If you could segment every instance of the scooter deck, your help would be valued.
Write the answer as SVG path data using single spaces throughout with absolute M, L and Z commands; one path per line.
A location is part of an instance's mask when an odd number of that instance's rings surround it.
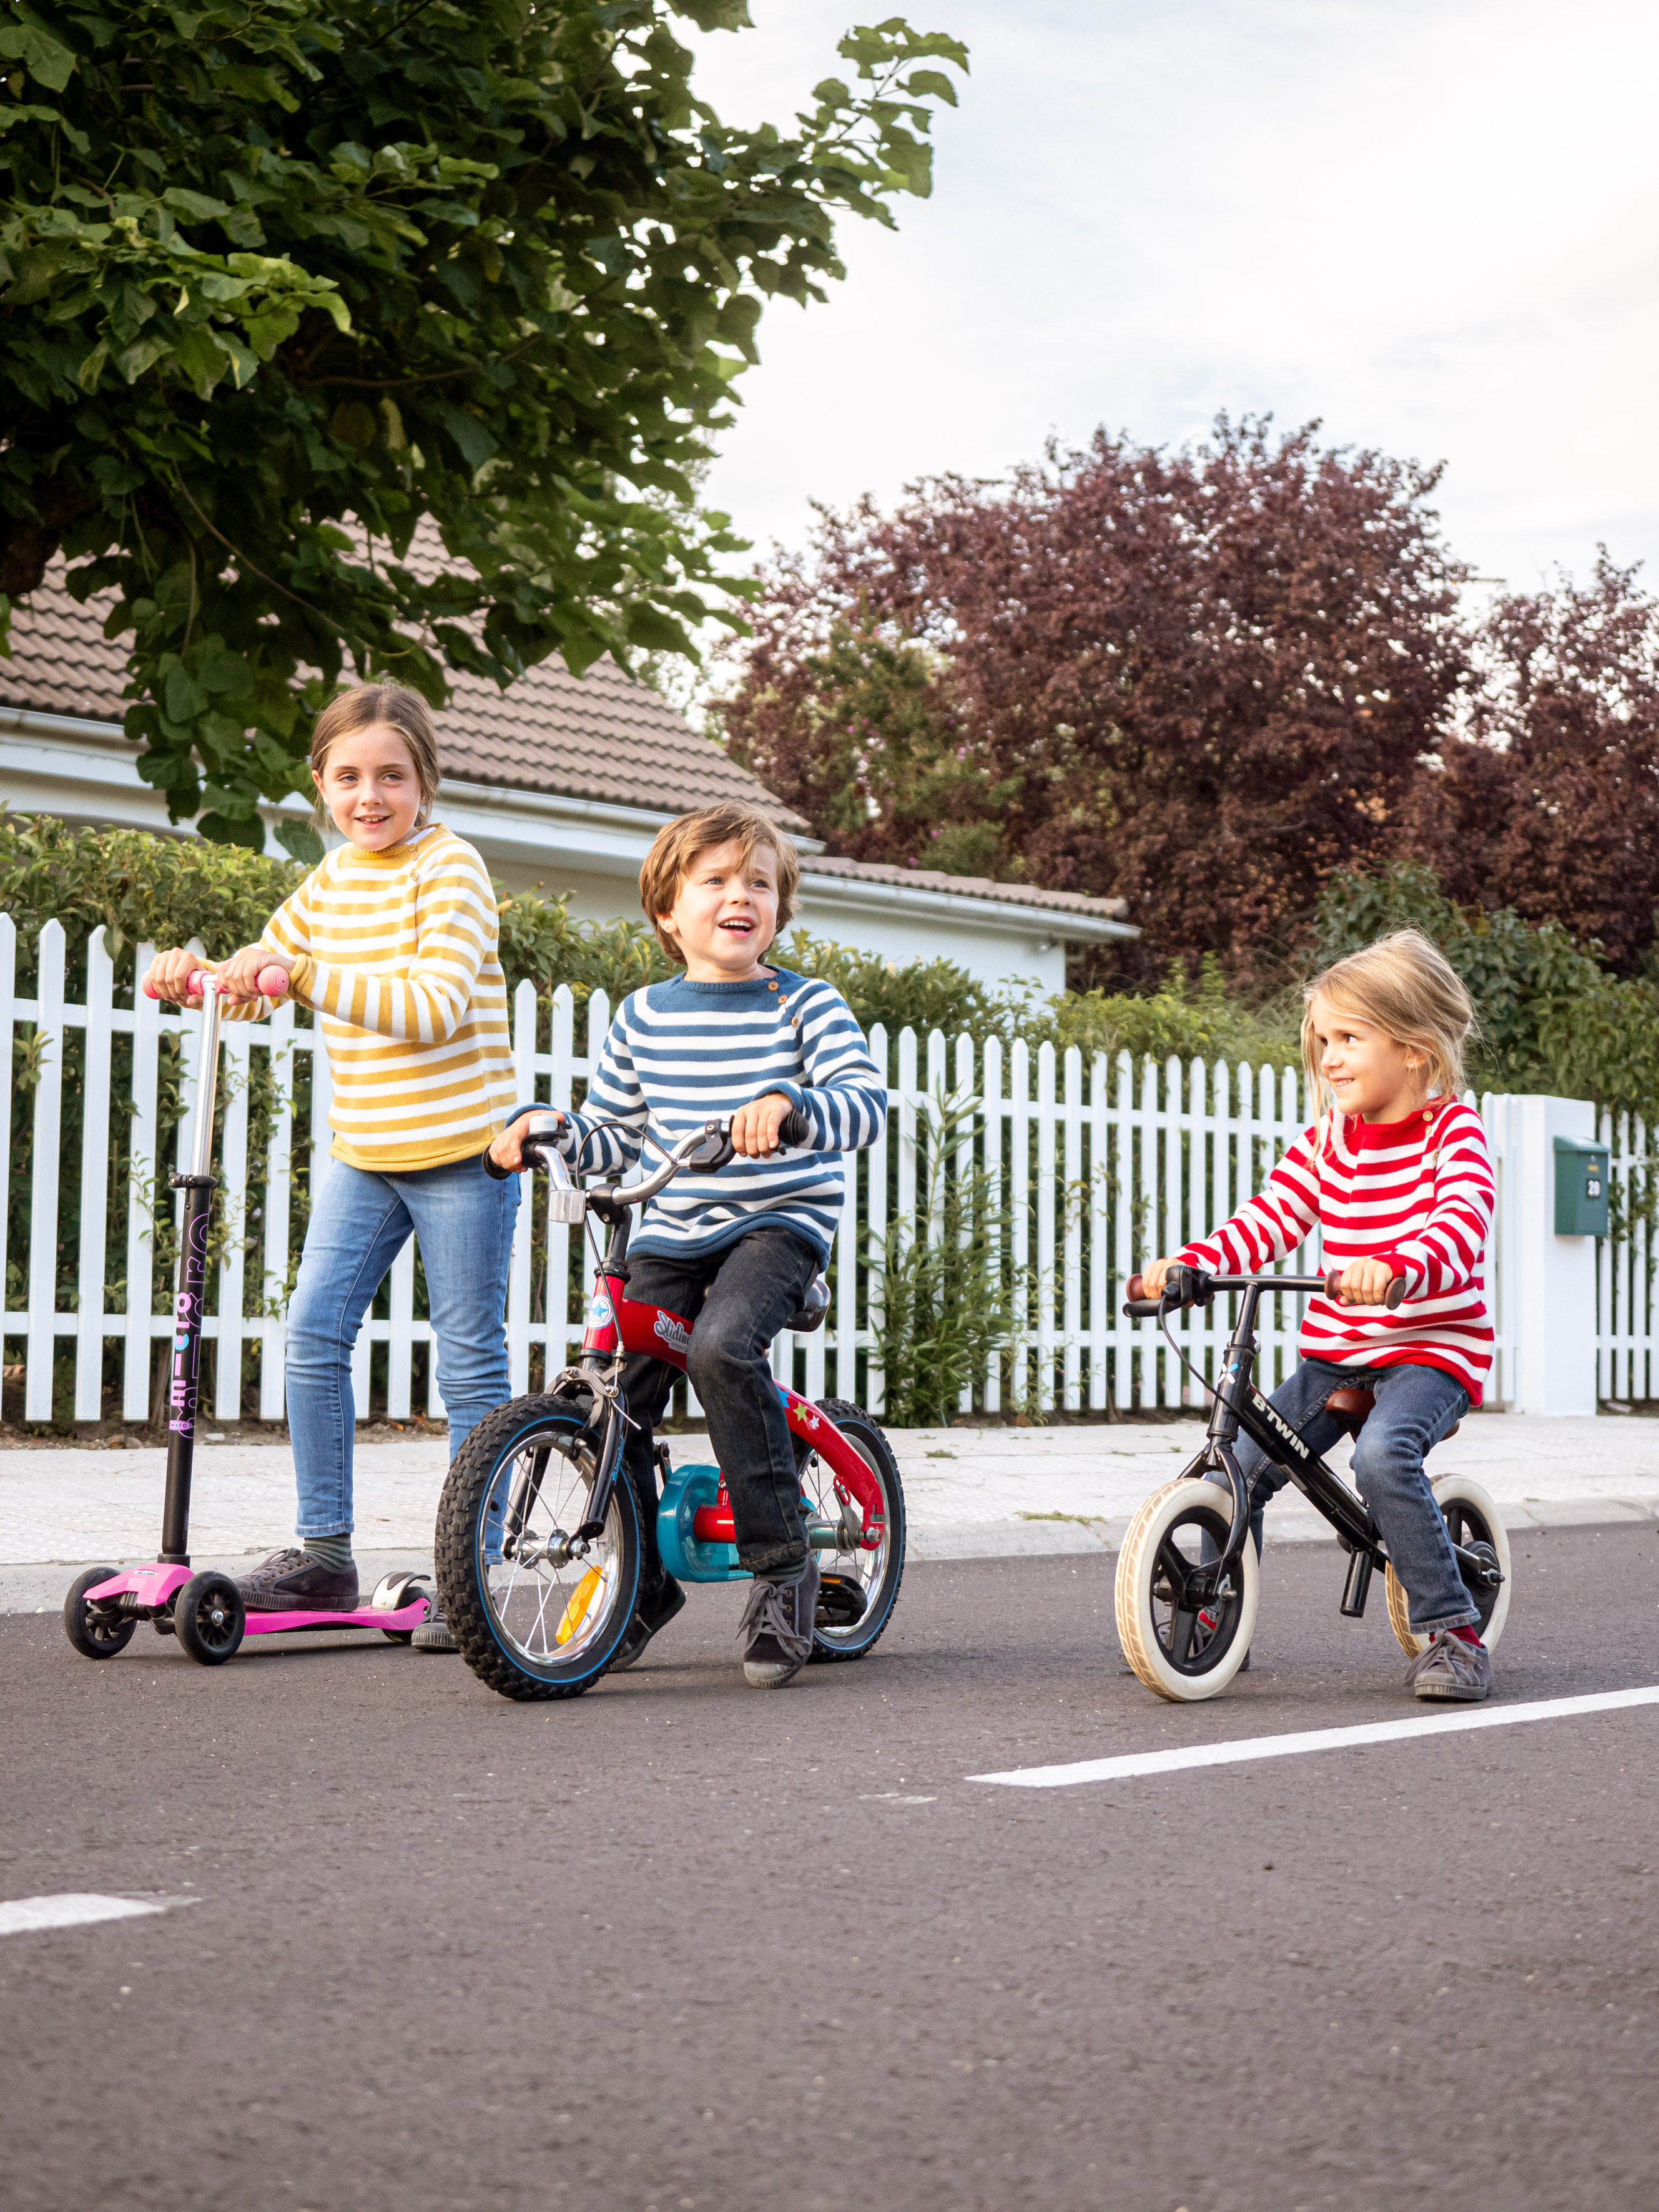
M 397 1609 L 362 1605 L 349 1612 L 307 1608 L 282 1611 L 247 1611 L 243 1635 L 251 1636 L 294 1632 L 347 1629 L 406 1632 L 420 1627 L 429 1616 L 430 1601 L 420 1594 Z M 193 1576 L 191 1566 L 160 1562 L 121 1572 L 85 1593 L 85 1601 L 102 1603 L 131 1593 L 145 1610 L 160 1611 Z

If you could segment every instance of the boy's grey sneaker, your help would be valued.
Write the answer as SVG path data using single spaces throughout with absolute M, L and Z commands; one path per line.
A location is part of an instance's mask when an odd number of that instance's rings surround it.
M 786 1684 L 802 1670 L 812 1650 L 820 1577 L 816 1556 L 810 1556 L 797 1579 L 781 1583 L 758 1578 L 753 1583 L 738 1631 L 743 1644 L 745 1680 L 753 1687 L 769 1689 Z
M 448 1627 L 441 1598 L 434 1588 L 427 1620 L 412 1632 L 411 1645 L 414 1650 L 440 1655 L 458 1653 L 459 1648 Z
M 1419 1699 L 1476 1703 L 1489 1697 L 1493 1675 L 1490 1655 L 1484 1644 L 1470 1644 L 1449 1630 L 1435 1632 L 1427 1649 L 1411 1663 L 1405 1680 Z
M 289 1547 L 272 1553 L 249 1574 L 235 1579 L 247 1612 L 276 1612 L 304 1610 L 351 1612 L 360 1602 L 358 1571 L 355 1563 L 346 1569 L 330 1566 L 305 1550 Z

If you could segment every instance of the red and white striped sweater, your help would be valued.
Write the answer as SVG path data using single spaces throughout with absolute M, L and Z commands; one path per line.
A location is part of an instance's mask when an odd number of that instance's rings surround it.
M 1209 1237 L 1184 1248 L 1181 1261 L 1212 1272 L 1255 1273 L 1294 1249 L 1316 1227 L 1322 1232 L 1322 1266 L 1340 1269 L 1360 1257 L 1382 1260 L 1407 1281 L 1407 1298 L 1399 1309 L 1345 1306 L 1319 1296 L 1310 1301 L 1299 1335 L 1302 1355 L 1358 1368 L 1408 1363 L 1442 1369 L 1462 1382 L 1478 1407 L 1492 1358 L 1493 1333 L 1484 1293 L 1484 1248 L 1494 1218 L 1494 1181 L 1482 1124 L 1470 1107 L 1449 1098 L 1433 1101 L 1405 1121 L 1374 1124 L 1337 1114 L 1303 1133 L 1273 1170 L 1266 1189 Z

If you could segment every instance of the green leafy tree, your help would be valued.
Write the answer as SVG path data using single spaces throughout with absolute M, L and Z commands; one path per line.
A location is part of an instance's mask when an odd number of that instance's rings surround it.
M 144 744 L 140 771 L 212 840 L 258 845 L 257 803 L 301 788 L 310 719 L 347 669 L 406 681 L 441 704 L 447 665 L 507 682 L 556 651 L 578 673 L 604 653 L 695 652 L 690 633 L 709 616 L 732 621 L 724 518 L 696 514 L 690 473 L 722 424 L 768 298 L 823 299 L 842 212 L 890 223 L 890 198 L 930 190 L 929 122 L 966 50 L 892 18 L 842 40 L 856 82 L 827 78 L 789 129 L 727 127 L 696 94 L 676 15 L 707 31 L 747 25 L 744 0 L 218 0 L 185 11 L 149 0 L 15 0 L 0 30 L 0 158 L 8 203 L 0 228 L 0 625 L 61 548 L 76 593 L 117 592 L 110 634 L 131 637 L 129 735 Z M 434 521 L 448 557 L 439 574 L 409 556 L 419 521 Z

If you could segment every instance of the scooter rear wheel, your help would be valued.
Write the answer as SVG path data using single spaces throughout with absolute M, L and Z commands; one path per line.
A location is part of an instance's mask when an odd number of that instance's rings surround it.
M 568 1555 L 563 1547 L 590 1519 L 592 1437 L 586 1403 L 550 1393 L 527 1396 L 497 1408 L 474 1428 L 451 1467 L 440 1502 L 434 1536 L 435 1574 L 450 1632 L 474 1674 L 501 1695 L 522 1702 L 579 1696 L 599 1679 L 617 1653 L 629 1626 L 639 1590 L 641 1546 L 635 1490 L 624 1470 L 617 1474 L 599 1534 Z
M 1495 1649 L 1507 1620 L 1513 1569 L 1508 1535 L 1496 1504 L 1482 1486 L 1466 1475 L 1449 1474 L 1432 1482 L 1431 1488 L 1454 1542 L 1496 1565 L 1504 1578 L 1497 1592 L 1470 1588 L 1469 1601 L 1480 1615 L 1477 1629 L 1488 1650 Z M 1389 1619 L 1401 1648 L 1412 1658 L 1428 1648 L 1429 1638 L 1411 1628 L 1408 1596 L 1390 1564 L 1385 1575 Z
M 110 1608 L 88 1606 L 84 1593 L 114 1577 L 118 1571 L 114 1567 L 95 1566 L 84 1571 L 70 1588 L 64 1602 L 63 1618 L 66 1637 L 78 1653 L 93 1660 L 107 1659 L 118 1655 L 131 1641 L 138 1626 L 137 1616 L 118 1614 Z
M 1254 1632 L 1259 1594 L 1259 1569 L 1254 1542 L 1249 1536 L 1223 1591 L 1210 1598 L 1188 1597 L 1193 1572 L 1218 1556 L 1231 1532 L 1232 1504 L 1231 1490 L 1203 1480 L 1182 1476 L 1146 1499 L 1126 1534 L 1114 1582 L 1116 1622 L 1123 1653 L 1145 1686 L 1170 1701 L 1194 1702 L 1209 1698 L 1227 1686 L 1245 1662 Z
M 178 1643 L 191 1659 L 202 1666 L 216 1667 L 228 1662 L 240 1647 L 245 1632 L 246 1613 L 243 1599 L 235 1582 L 222 1572 L 208 1570 L 197 1575 L 179 1591 L 173 1607 L 173 1630 Z

